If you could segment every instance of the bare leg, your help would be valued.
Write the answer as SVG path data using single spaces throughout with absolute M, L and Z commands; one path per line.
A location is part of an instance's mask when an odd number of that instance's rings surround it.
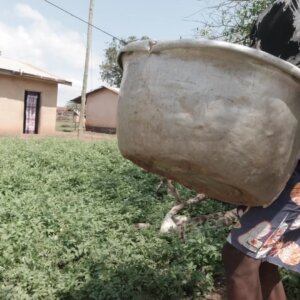
M 252 258 L 247 256 L 238 250 L 228 243 L 225 243 L 223 250 L 223 259 L 227 280 L 227 291 L 229 300 L 263 300 L 261 289 L 259 273 L 259 269 L 261 264 L 261 260 L 256 260 Z
M 261 265 L 260 270 L 260 278 L 261 286 L 263 297 L 264 300 L 287 300 L 284 289 L 277 266 L 264 261 Z

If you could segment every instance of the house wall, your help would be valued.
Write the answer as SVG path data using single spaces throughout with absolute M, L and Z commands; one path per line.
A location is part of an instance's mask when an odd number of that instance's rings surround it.
M 0 134 L 4 135 L 17 134 L 23 134 L 24 110 L 24 105 L 25 91 L 29 91 L 40 92 L 41 97 L 38 134 L 51 134 L 55 132 L 56 114 L 57 92 L 57 84 L 49 82 L 28 79 L 20 77 L 8 76 L 0 75 Z
M 118 94 L 115 93 L 107 89 L 102 89 L 97 92 L 91 94 L 87 96 L 86 115 L 86 129 L 93 131 L 107 131 L 105 130 L 115 131 L 117 123 L 117 112 L 118 98 Z

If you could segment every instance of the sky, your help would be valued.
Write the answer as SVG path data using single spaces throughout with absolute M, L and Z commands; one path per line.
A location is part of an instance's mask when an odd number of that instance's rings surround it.
M 1 4 L 0 19 L 0 50 L 3 57 L 14 59 L 28 63 L 72 82 L 72 87 L 59 85 L 58 96 L 58 106 L 63 106 L 70 100 L 81 94 L 87 34 L 87 25 L 56 8 L 43 0 L 0 0 Z M 210 8 L 220 0 L 107 0 L 95 0 L 93 24 L 98 27 L 118 38 L 125 39 L 130 36 L 142 37 L 147 36 L 156 40 L 170 40 L 182 38 L 194 38 L 195 28 L 202 26 L 197 21 L 207 17 Z M 91 54 L 89 71 L 88 90 L 92 90 L 104 84 L 101 80 L 98 66 L 103 62 L 105 50 L 112 41 L 112 37 L 100 31 L 93 29 Z M 88 20 L 89 6 L 89 0 L 49 0 L 54 4 L 85 20 Z

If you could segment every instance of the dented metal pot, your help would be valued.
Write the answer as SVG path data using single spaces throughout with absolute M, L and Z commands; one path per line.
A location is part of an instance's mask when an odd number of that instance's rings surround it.
M 222 42 L 203 40 L 179 40 L 162 42 L 146 41 L 136 42 L 126 46 L 119 55 L 119 63 L 124 71 L 120 92 L 117 130 L 119 147 L 123 156 L 149 171 L 174 180 L 198 192 L 202 192 L 216 199 L 230 203 L 257 206 L 270 204 L 283 189 L 298 160 L 300 145 L 300 128 L 299 124 L 300 112 L 300 70 L 291 64 L 261 51 L 238 45 Z

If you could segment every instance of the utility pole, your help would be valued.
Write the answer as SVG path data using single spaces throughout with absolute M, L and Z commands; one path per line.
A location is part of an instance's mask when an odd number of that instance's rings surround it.
M 87 83 L 89 66 L 90 52 L 91 41 L 92 33 L 93 12 L 94 8 L 94 0 L 90 0 L 89 15 L 88 25 L 87 38 L 86 54 L 85 61 L 85 66 L 84 70 L 83 81 L 81 97 L 81 104 L 80 115 L 78 135 L 83 133 L 83 132 L 85 125 L 85 113 L 86 99 L 86 95 Z

